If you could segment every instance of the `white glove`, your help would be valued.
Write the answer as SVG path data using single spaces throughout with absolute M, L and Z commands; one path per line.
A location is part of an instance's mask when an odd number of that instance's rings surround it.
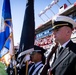
M 21 65 L 19 64 L 17 64 L 16 67 L 21 69 Z
M 17 63 L 14 59 L 13 61 L 13 65 L 14 67 Z
M 31 60 L 30 59 L 30 54 L 27 54 L 24 58 L 24 62 Z

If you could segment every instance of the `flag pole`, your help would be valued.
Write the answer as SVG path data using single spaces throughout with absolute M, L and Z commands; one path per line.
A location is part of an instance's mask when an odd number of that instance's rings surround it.
M 28 61 L 26 61 L 26 71 L 25 75 L 28 75 Z
M 11 27 L 12 32 L 11 32 L 10 36 L 12 41 L 13 46 L 12 44 L 13 48 L 12 47 L 13 51 L 13 56 L 14 58 L 13 57 L 14 62 L 16 58 L 15 56 L 15 52 L 14 43 L 13 32 L 13 28 Z M 15 75 L 17 75 L 17 71 L 15 62 L 14 63 Z
M 1 46 L 1 48 L 3 50 L 3 46 L 4 48 L 8 48 L 4 50 L 7 50 L 8 49 L 10 55 L 12 56 L 11 54 L 13 53 L 11 51 L 13 51 L 14 54 L 13 55 L 14 55 L 14 58 L 13 59 L 15 59 L 14 40 L 13 40 L 13 28 L 12 28 L 12 20 L 11 19 L 12 19 L 12 16 L 11 16 L 11 7 L 10 7 L 10 0 L 4 0 L 4 2 L 3 2 L 3 8 L 2 8 L 2 21 L 4 21 L 4 24 L 3 24 L 3 22 L 2 22 L 2 25 L 1 26 L 3 26 L 3 28 L 2 28 L 4 32 L 2 32 L 2 34 L 0 34 L 2 36 L 0 37 L 1 41 L 0 41 L 0 46 Z M 11 42 L 12 44 L 11 45 L 9 40 L 11 40 Z M 15 75 L 18 75 L 15 73 Z M 4 27 L 3 25 L 5 25 Z M 1 46 L 1 44 L 3 45 Z M 3 29 L 3 28 L 5 28 Z M 12 46 L 10 47 L 10 46 Z M 13 47 L 11 48 L 11 47 Z M 16 67 L 16 65 L 15 66 Z M 5 29 L 5 30 L 4 29 Z M 9 50 L 10 49 L 10 50 Z M 10 53 L 11 52 L 11 53 Z M 12 58 L 12 57 L 11 57 Z
M 28 52 L 30 50 L 31 53 L 33 49 L 34 51 L 34 44 L 35 30 L 35 23 L 34 19 L 35 21 L 34 14 L 34 0 L 27 0 L 26 3 L 27 1 L 26 5 L 26 9 L 25 12 L 23 25 L 21 37 L 20 41 L 19 52 L 19 56 L 18 54 L 19 60 L 20 58 L 19 65 L 23 59 L 23 58 L 26 54 L 27 53 L 23 53 L 27 50 Z M 28 75 L 28 62 L 30 61 L 26 61 L 26 71 L 25 75 Z M 19 57 L 20 54 L 22 56 Z M 22 53 L 23 54 L 21 54 L 21 53 Z

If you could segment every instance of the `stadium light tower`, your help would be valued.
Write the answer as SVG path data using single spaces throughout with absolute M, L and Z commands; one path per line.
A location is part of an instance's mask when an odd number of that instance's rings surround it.
M 45 22 L 41 17 L 44 12 L 45 11 L 41 11 L 39 15 L 38 15 L 41 19 L 44 23 Z
M 55 15 L 55 14 L 51 9 L 49 5 L 47 6 L 46 6 L 44 10 L 46 11 L 49 10 Z
M 46 13 L 47 9 L 44 9 L 44 15 L 49 19 L 50 19 Z
M 40 12 L 39 17 L 44 21 L 41 17 L 42 14 L 43 16 L 43 14 L 49 19 L 50 19 L 46 13 L 47 10 L 50 10 L 55 16 L 55 14 L 50 8 L 54 5 L 56 4 L 60 9 L 60 6 L 56 3 L 60 1 L 58 0 L 54 0 L 47 6 L 46 6 L 44 10 Z
M 45 12 L 44 15 L 49 19 L 50 19 Z
M 57 3 L 60 1 L 58 0 L 53 0 L 50 4 L 50 8 L 54 5 L 56 4 L 60 9 L 60 7 Z
M 54 14 L 55 16 L 55 14 L 51 8 L 50 11 Z
M 68 0 L 67 0 L 71 6 L 72 3 Z
M 42 18 L 43 17 L 39 16 L 42 21 L 45 22 Z

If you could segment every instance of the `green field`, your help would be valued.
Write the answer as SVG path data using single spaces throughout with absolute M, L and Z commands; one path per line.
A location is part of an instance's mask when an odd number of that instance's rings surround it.
M 4 64 L 0 62 L 0 75 L 7 75 L 7 74 L 5 70 L 5 65 Z

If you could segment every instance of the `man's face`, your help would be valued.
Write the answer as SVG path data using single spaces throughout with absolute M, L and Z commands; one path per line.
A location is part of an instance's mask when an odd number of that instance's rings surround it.
M 66 28 L 65 27 L 67 26 L 62 26 L 64 27 L 61 27 L 57 29 L 53 30 L 53 34 L 54 34 L 55 41 L 61 42 L 64 41 L 65 37 L 66 39 Z
M 37 62 L 40 58 L 41 60 L 41 54 L 36 52 L 35 53 L 31 55 L 31 58 L 33 62 Z

